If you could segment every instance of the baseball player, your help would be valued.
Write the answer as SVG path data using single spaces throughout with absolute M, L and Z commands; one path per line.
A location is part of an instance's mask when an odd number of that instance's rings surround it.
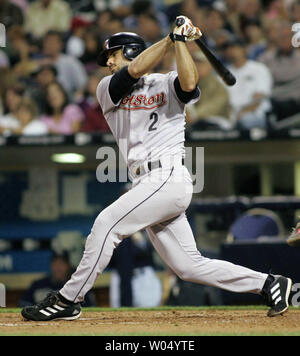
M 108 67 L 111 74 L 100 81 L 97 90 L 97 96 L 105 117 L 127 163 L 132 182 L 132 188 L 98 215 L 87 239 L 84 253 L 80 263 L 71 278 L 59 292 L 52 292 L 40 303 L 22 310 L 23 317 L 28 320 L 45 321 L 56 319 L 72 320 L 79 318 L 81 311 L 80 303 L 109 263 L 114 249 L 124 238 L 142 229 L 146 229 L 151 242 L 158 253 L 168 266 L 183 280 L 212 286 L 235 292 L 249 292 L 259 294 L 265 297 L 269 306 L 268 316 L 280 315 L 288 309 L 288 299 L 292 283 L 289 278 L 261 273 L 224 261 L 205 258 L 197 249 L 193 234 L 185 214 L 192 197 L 192 181 L 189 173 L 183 162 L 184 157 L 185 105 L 195 103 L 200 97 L 197 70 L 185 42 L 201 37 L 201 31 L 187 18 L 183 16 L 184 22 L 182 26 L 174 28 L 173 32 L 147 49 L 142 38 L 136 34 L 126 32 L 114 34 L 104 43 L 104 48 L 99 57 L 99 65 Z M 177 69 L 166 74 L 149 73 L 172 47 L 174 47 Z

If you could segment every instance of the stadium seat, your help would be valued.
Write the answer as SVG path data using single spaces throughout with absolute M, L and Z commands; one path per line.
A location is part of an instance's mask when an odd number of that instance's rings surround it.
M 284 236 L 284 229 L 283 224 L 279 216 L 270 210 L 259 208 L 255 208 L 247 211 L 235 220 L 231 226 L 227 238 L 227 242 L 243 241 L 256 240 L 263 240 L 273 238 L 278 238 Z

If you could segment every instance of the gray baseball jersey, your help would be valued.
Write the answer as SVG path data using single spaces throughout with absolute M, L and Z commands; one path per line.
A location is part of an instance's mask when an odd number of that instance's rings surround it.
M 174 71 L 164 74 L 157 73 L 144 76 L 138 81 L 131 93 L 123 98 L 116 104 L 112 103 L 108 88 L 111 76 L 108 76 L 102 79 L 97 88 L 97 97 L 101 106 L 103 113 L 114 136 L 119 146 L 121 152 L 130 170 L 135 167 L 141 164 L 146 160 L 151 161 L 156 161 L 160 156 L 179 155 L 184 156 L 184 152 L 185 108 L 185 104 L 181 102 L 177 96 L 174 86 L 174 81 L 178 74 Z M 198 101 L 200 97 L 200 90 L 197 96 L 188 103 L 194 103 Z

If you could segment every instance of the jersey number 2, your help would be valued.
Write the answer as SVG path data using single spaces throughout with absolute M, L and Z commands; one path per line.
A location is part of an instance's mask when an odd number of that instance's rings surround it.
M 157 127 L 154 126 L 157 124 L 158 120 L 158 115 L 155 111 L 154 113 L 151 113 L 150 118 L 150 120 L 154 120 L 153 121 L 149 127 L 148 131 L 153 131 L 157 130 Z

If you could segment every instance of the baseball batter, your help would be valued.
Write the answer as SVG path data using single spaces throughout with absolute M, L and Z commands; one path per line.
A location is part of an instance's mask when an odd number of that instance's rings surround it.
M 87 239 L 84 254 L 77 269 L 70 279 L 59 292 L 52 292 L 40 303 L 34 306 L 24 308 L 21 313 L 25 319 L 41 321 L 56 319 L 76 320 L 81 314 L 81 303 L 85 295 L 92 287 L 96 279 L 108 265 L 114 250 L 123 239 L 142 229 L 146 230 L 155 249 L 171 270 L 184 280 L 216 287 L 235 292 L 249 292 L 264 295 L 270 308 L 267 315 L 272 316 L 284 313 L 288 308 L 288 298 L 291 287 L 291 280 L 281 276 L 268 275 L 223 261 L 205 258 L 197 249 L 194 237 L 186 217 L 185 212 L 192 198 L 192 181 L 189 173 L 183 162 L 184 156 L 185 104 L 194 103 L 200 98 L 197 70 L 185 42 L 201 37 L 201 31 L 193 25 L 190 20 L 184 17 L 184 25 L 175 28 L 172 33 L 147 49 L 142 38 L 134 33 L 119 33 L 112 36 L 105 42 L 103 51 L 99 57 L 99 65 L 108 66 L 111 74 L 100 81 L 97 90 L 97 96 L 105 117 L 127 163 L 132 180 L 132 189 L 122 196 L 98 215 Z M 178 70 L 165 74 L 149 73 L 173 46 Z

